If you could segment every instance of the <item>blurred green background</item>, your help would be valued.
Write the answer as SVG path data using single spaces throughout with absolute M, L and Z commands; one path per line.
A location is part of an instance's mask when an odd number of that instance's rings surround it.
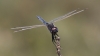
M 61 38 L 61 48 L 62 46 L 61 52 L 62 56 L 100 56 L 100 1 L 98 0 L 0 0 L 0 56 L 57 56 L 55 47 L 52 42 L 51 39 L 51 35 L 47 29 L 46 27 L 42 27 L 33 29 L 20 32 L 16 33 L 12 33 L 15 32 L 9 28 L 11 28 L 19 26 L 27 26 L 41 24 L 41 23 L 36 17 L 36 15 L 38 15 L 42 17 L 47 21 L 49 21 L 55 18 L 63 15 L 69 12 L 78 8 L 82 9 L 87 8 L 89 9 L 85 11 L 76 15 L 72 16 L 69 18 L 55 23 L 55 24 L 59 29 L 59 34 Z

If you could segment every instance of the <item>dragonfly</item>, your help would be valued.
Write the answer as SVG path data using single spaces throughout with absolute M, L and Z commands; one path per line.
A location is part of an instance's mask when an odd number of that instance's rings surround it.
M 77 9 L 72 11 L 64 15 L 54 19 L 48 22 L 45 21 L 42 17 L 38 16 L 36 17 L 44 24 L 38 25 L 27 26 L 19 27 L 12 28 L 10 29 L 16 30 L 18 30 L 13 32 L 18 32 L 26 30 L 35 28 L 39 27 L 46 26 L 52 35 L 52 42 L 54 39 L 53 34 L 54 34 L 58 35 L 57 32 L 58 32 L 58 28 L 56 27 L 55 27 L 54 23 L 60 21 L 64 19 L 66 19 L 72 16 L 81 12 L 85 11 L 86 9 L 79 10 L 79 8 Z

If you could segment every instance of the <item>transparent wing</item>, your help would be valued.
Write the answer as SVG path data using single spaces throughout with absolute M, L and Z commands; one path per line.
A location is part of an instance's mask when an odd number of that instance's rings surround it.
M 46 26 L 44 25 L 33 25 L 31 26 L 26 26 L 20 27 L 10 28 L 13 29 L 20 29 L 32 27 L 35 28 L 43 26 Z
M 20 27 L 10 28 L 16 31 L 13 32 L 18 32 L 30 29 L 39 27 L 46 26 L 44 25 L 31 25 L 33 26 L 28 26 Z
M 75 10 L 68 13 L 63 16 L 56 18 L 49 22 L 49 23 L 53 23 L 67 18 L 79 13 L 82 12 L 88 8 L 82 10 L 78 10 L 80 11 Z
M 49 22 L 49 23 L 53 23 L 54 20 L 55 22 L 55 20 L 63 18 L 65 16 L 67 16 L 77 11 L 79 8 L 77 9 L 72 11 L 64 15 L 54 19 Z

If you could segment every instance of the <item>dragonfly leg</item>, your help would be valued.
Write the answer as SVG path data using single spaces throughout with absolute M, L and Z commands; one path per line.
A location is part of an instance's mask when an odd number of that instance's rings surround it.
M 56 33 L 58 32 L 52 32 L 52 42 L 55 42 L 57 36 L 60 36 Z
M 55 35 L 59 37 L 60 36 L 56 33 Z
M 52 42 L 54 42 L 54 37 L 55 39 L 54 33 L 53 31 L 52 34 Z

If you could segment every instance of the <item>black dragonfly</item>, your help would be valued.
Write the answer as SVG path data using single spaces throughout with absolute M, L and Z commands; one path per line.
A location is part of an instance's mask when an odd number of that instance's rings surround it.
M 36 17 L 44 24 L 39 25 L 35 25 L 29 26 L 20 27 L 10 28 L 18 31 L 13 31 L 15 32 L 19 32 L 25 30 L 39 27 L 46 26 L 52 35 L 52 41 L 54 41 L 55 37 L 53 36 L 57 35 L 58 37 L 57 31 L 58 33 L 58 28 L 56 27 L 55 26 L 53 23 L 67 18 L 79 13 L 84 11 L 86 9 L 78 10 L 80 9 L 75 9 L 77 10 L 74 10 L 64 15 L 54 19 L 49 22 L 46 22 L 42 17 L 38 16 Z

